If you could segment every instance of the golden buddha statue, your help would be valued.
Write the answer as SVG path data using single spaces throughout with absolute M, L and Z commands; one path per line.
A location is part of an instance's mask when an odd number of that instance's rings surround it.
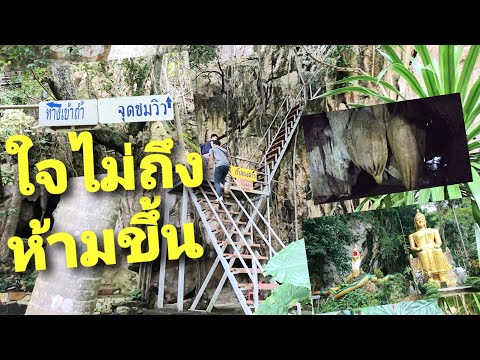
M 418 209 L 414 219 L 414 224 L 417 231 L 414 233 L 409 235 L 409 241 L 411 250 L 417 252 L 417 255 L 423 274 L 427 276 L 429 282 L 436 282 L 441 286 L 440 282 L 448 283 L 447 273 L 451 268 L 441 248 L 442 243 L 438 229 L 427 228 L 426 219 L 424 215 Z

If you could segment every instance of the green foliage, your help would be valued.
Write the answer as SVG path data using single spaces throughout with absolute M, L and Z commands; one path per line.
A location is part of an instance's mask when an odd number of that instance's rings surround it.
M 67 46 L 64 52 L 64 57 L 68 60 L 79 60 L 77 59 L 81 57 L 80 51 L 82 47 L 83 46 L 75 45 L 67 45 Z
M 445 297 L 441 297 L 438 301 L 439 305 L 447 315 L 480 315 L 480 293 L 465 293 L 463 294 L 456 294 L 452 296 Z
M 435 203 L 436 209 L 429 218 L 427 218 L 428 226 L 436 228 L 439 230 L 445 249 L 446 245 L 451 251 L 453 259 L 456 265 L 463 267 L 465 262 L 469 274 L 471 274 L 469 263 L 469 259 L 476 259 L 478 255 L 476 247 L 476 239 L 472 212 L 471 201 L 467 199 L 458 199 L 456 200 L 444 201 Z M 466 254 L 462 244 L 465 244 Z
M 466 281 L 466 285 L 472 286 L 472 287 L 476 288 L 480 288 L 480 277 L 469 276 Z
M 4 87 L 0 88 L 0 105 L 20 105 L 33 103 L 37 103 L 41 100 L 44 89 L 39 81 L 39 80 L 48 76 L 49 74 L 49 70 L 45 68 L 38 68 L 28 71 L 24 71 L 11 74 L 9 80 L 11 84 Z
M 17 68 L 24 68 L 31 69 L 39 67 L 45 67 L 49 61 L 47 59 L 53 52 L 51 45 L 42 45 L 38 46 L 30 45 L 6 45 L 0 47 L 0 66 L 5 66 Z
M 265 265 L 263 275 L 266 276 L 270 275 L 276 279 L 279 283 L 287 283 L 308 288 L 310 287 L 309 273 L 307 265 L 307 260 L 305 248 L 305 243 L 303 239 L 293 242 L 283 249 L 270 259 L 270 261 Z
M 318 97 L 321 98 L 351 92 L 356 92 L 380 99 L 386 102 L 393 102 L 404 98 L 395 87 L 395 84 L 390 84 L 382 79 L 388 71 L 394 72 L 403 79 L 418 97 L 424 97 L 449 94 L 460 92 L 462 102 L 473 176 L 473 182 L 464 184 L 405 192 L 393 195 L 376 196 L 364 199 L 356 210 L 360 211 L 365 203 L 370 202 L 372 208 L 387 207 L 424 202 L 442 200 L 447 196 L 451 199 L 460 197 L 462 193 L 475 198 L 476 203 L 480 205 L 480 177 L 478 173 L 480 166 L 479 154 L 473 150 L 480 148 L 480 142 L 478 138 L 480 134 L 480 125 L 473 122 L 480 113 L 480 79 L 473 71 L 477 62 L 480 51 L 480 46 L 474 45 L 470 47 L 462 67 L 459 63 L 465 46 L 439 45 L 438 59 L 434 58 L 425 45 L 416 45 L 415 49 L 419 58 L 409 58 L 416 71 L 412 71 L 403 63 L 398 55 L 400 51 L 404 52 L 404 48 L 387 45 L 382 45 L 378 51 L 391 65 L 380 72 L 377 77 L 369 76 L 354 76 L 342 79 L 334 85 L 343 84 L 348 86 L 327 91 Z M 377 87 L 378 91 L 371 90 L 363 86 L 355 85 L 358 81 L 365 81 L 371 83 Z M 387 96 L 381 95 L 389 91 L 393 93 Z
M 141 57 L 137 58 L 128 58 L 122 60 L 121 65 L 125 72 L 125 78 L 126 82 L 130 89 L 130 94 L 135 96 L 139 96 L 144 95 L 145 87 L 145 82 L 149 73 L 150 66 L 149 63 L 148 58 Z
M 437 305 L 436 301 L 432 300 L 419 300 L 417 301 L 404 302 L 393 304 L 388 304 L 380 306 L 373 307 L 369 307 L 362 309 L 361 314 L 364 315 L 445 315 L 441 308 Z
M 210 62 L 218 58 L 219 54 L 218 53 L 219 49 L 219 45 L 191 45 L 188 50 L 190 66 L 192 67 L 199 68 L 206 65 Z
M 24 95 L 17 89 L 8 89 L 0 92 L 0 104 L 5 105 L 17 105 L 26 104 L 26 99 Z
M 424 283 L 420 288 L 425 297 L 425 299 L 435 299 L 440 297 L 439 286 L 437 283 Z
M 8 288 L 15 287 L 18 285 L 18 282 L 16 278 L 12 276 L 0 276 L 0 292 L 6 292 Z
M 16 208 L 9 208 L 5 210 L 0 210 L 0 218 L 14 213 L 18 211 L 18 209 Z
M 0 67 L 4 67 L 10 69 L 32 69 L 45 67 L 48 63 L 48 59 L 53 57 L 56 45 L 4 45 L 0 47 Z M 80 49 L 83 47 L 79 45 L 63 45 L 65 48 L 63 52 L 63 57 L 68 60 L 77 60 L 80 56 Z
M 472 259 L 468 261 L 467 265 L 468 271 L 468 275 L 471 277 L 480 277 L 480 261 L 477 259 Z
M 50 135 L 47 135 L 42 128 L 34 128 L 37 124 L 36 120 L 32 117 L 27 115 L 21 110 L 10 110 L 4 114 L 0 122 L 0 160 L 1 180 L 3 185 L 12 184 L 16 182 L 16 172 L 13 167 L 16 163 L 16 158 L 7 154 L 4 147 L 7 140 L 10 136 L 23 134 L 28 136 L 32 141 L 34 146 L 29 153 L 30 164 L 34 175 L 36 171 L 33 165 L 38 162 L 46 158 L 52 150 L 50 146 Z
M 367 239 L 367 247 L 369 250 L 362 263 L 362 267 L 365 272 L 370 272 L 374 269 L 369 268 L 373 253 L 374 243 L 378 244 L 377 260 L 381 267 L 387 273 L 398 273 L 403 272 L 408 263 L 408 256 L 407 236 L 415 231 L 413 224 L 413 219 L 416 212 L 416 207 L 410 206 L 406 207 L 399 207 L 373 212 L 362 212 L 345 215 L 362 223 L 371 225 Z M 428 221 L 429 216 L 428 213 L 426 216 Z
M 133 301 L 136 301 L 141 300 L 142 295 L 142 291 L 140 289 L 136 289 L 131 292 L 130 296 Z
M 310 286 L 306 258 L 305 241 L 302 239 L 290 244 L 273 256 L 265 266 L 264 270 L 264 275 L 271 275 L 282 284 L 272 292 L 272 294 L 263 301 L 254 313 L 259 315 L 288 314 L 288 310 L 297 303 L 309 303 L 311 298 L 311 288 Z
M 14 184 L 15 180 L 15 174 L 10 165 L 8 164 L 2 164 L 0 168 L 1 179 L 2 185 Z
M 255 313 L 255 315 L 284 315 L 288 314 L 288 310 L 298 302 L 304 303 L 310 300 L 311 293 L 309 288 L 302 286 L 296 286 L 288 283 L 284 283 L 272 292 L 272 294 L 263 301 Z
M 348 293 L 344 296 L 337 300 L 335 300 L 331 297 L 321 301 L 319 306 L 315 312 L 318 313 L 324 313 L 336 311 L 349 310 L 354 311 L 361 308 L 378 305 L 372 292 L 367 292 L 365 289 L 361 288 Z
M 378 268 L 377 267 L 374 271 L 374 275 L 379 279 L 383 278 L 384 276 L 383 272 Z
M 359 288 L 350 292 L 336 300 L 332 297 L 321 300 L 318 307 L 315 310 L 316 313 L 323 313 L 346 310 L 355 311 L 362 308 L 401 302 L 407 295 L 407 279 L 401 274 L 397 273 L 393 280 L 380 281 L 374 286 L 367 291 L 365 287 Z M 341 284 L 340 288 L 349 286 L 352 284 Z
M 33 291 L 33 290 L 38 273 L 32 273 L 27 275 L 23 278 L 23 279 L 25 286 L 26 291 L 29 292 Z
M 352 49 L 352 45 L 335 45 L 333 50 L 329 57 L 336 59 L 336 66 L 343 67 L 348 67 L 349 65 L 349 60 L 347 54 L 351 54 L 350 53 Z
M 377 284 L 378 288 L 378 293 L 375 294 L 375 297 L 382 305 L 396 303 L 402 301 L 407 295 L 407 288 L 408 282 L 403 274 L 396 273 L 393 280 L 388 280 L 382 281 Z
M 338 269 L 341 274 L 346 275 L 351 270 L 350 261 L 350 256 L 344 246 L 354 244 L 355 239 L 349 229 L 348 224 L 344 217 L 336 216 L 319 218 L 303 220 L 303 229 L 305 236 L 305 245 L 307 254 L 309 269 L 311 279 L 322 282 L 323 280 L 323 268 L 326 262 L 332 263 Z

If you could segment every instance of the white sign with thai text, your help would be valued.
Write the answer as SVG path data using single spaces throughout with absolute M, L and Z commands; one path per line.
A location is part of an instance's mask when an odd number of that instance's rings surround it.
M 98 112 L 99 122 L 103 124 L 113 123 L 132 122 L 161 121 L 174 119 L 174 108 L 171 96 L 167 95 L 153 95 L 151 96 L 138 96 L 132 97 L 110 98 L 98 99 Z
M 46 126 L 50 127 L 61 126 L 90 125 L 96 125 L 98 122 L 97 99 L 92 100 L 76 100 L 56 101 L 40 102 L 39 107 L 39 122 L 40 126 Z

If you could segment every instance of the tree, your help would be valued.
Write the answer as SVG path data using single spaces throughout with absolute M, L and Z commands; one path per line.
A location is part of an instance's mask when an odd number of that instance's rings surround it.
M 308 219 L 303 222 L 303 229 L 308 260 L 309 270 L 313 288 L 324 286 L 324 268 L 327 263 L 331 263 L 337 268 L 340 273 L 348 273 L 350 266 L 350 258 L 345 246 L 353 244 L 355 240 L 348 227 L 348 224 L 343 217 L 335 216 L 325 217 L 313 219 Z
M 91 268 L 82 267 L 67 269 L 65 263 L 65 249 L 61 246 L 49 246 L 46 251 L 47 257 L 47 270 L 39 272 L 26 313 L 27 315 L 66 314 L 90 314 L 94 312 L 99 288 L 105 265 L 100 264 Z M 68 191 L 63 194 L 56 211 L 55 220 L 52 232 L 65 232 L 71 234 L 79 234 L 87 229 L 96 233 L 98 239 L 103 239 L 102 230 L 114 228 L 119 212 L 122 195 L 120 191 L 106 193 L 102 192 L 92 193 L 86 191 L 83 182 L 83 177 L 69 179 Z M 85 251 L 85 246 L 78 235 L 75 238 L 77 245 L 77 251 Z

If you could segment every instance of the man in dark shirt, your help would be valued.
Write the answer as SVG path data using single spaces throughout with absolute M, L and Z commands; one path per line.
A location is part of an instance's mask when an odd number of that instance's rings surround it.
M 200 145 L 201 154 L 203 155 L 208 154 L 212 146 L 211 147 L 211 142 L 214 140 L 218 140 L 218 136 L 216 134 L 212 134 L 211 133 L 210 140 L 206 142 L 205 143 Z
M 212 177 L 211 176 L 209 177 L 210 172 L 209 165 L 209 152 L 211 148 L 211 144 L 213 140 L 218 140 L 218 136 L 215 134 L 211 134 L 210 139 L 210 140 L 200 145 L 200 151 L 202 156 L 203 162 L 203 166 L 204 180 L 207 181 L 213 181 Z

